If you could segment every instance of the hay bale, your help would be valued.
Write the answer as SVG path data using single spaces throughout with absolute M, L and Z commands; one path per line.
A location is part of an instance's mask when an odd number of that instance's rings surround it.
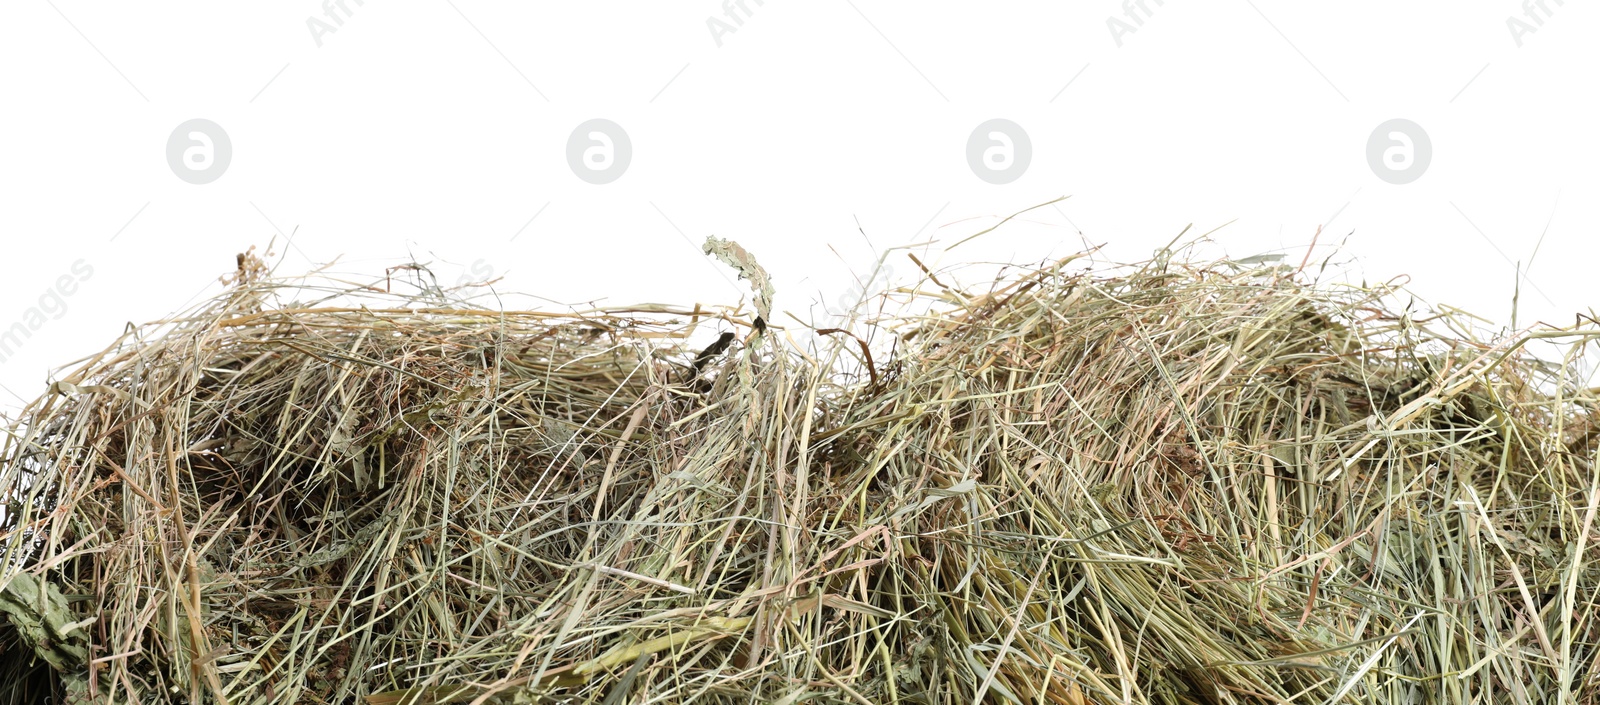
M 0 602 L 0 703 L 54 701 L 292 703 L 770 702 L 947 703 L 1597 702 L 1600 642 L 1596 619 L 1596 396 L 1569 368 L 1527 354 L 1529 339 L 1583 343 L 1600 333 L 1593 325 L 1482 342 L 1452 319 L 1392 312 L 1389 291 L 1318 286 L 1284 267 L 1181 264 L 1170 252 L 1150 264 L 1106 272 L 1068 270 L 1071 258 L 997 281 L 983 294 L 953 290 L 935 276 L 898 295 L 923 301 L 926 311 L 828 334 L 821 350 L 803 351 L 780 329 L 748 326 L 737 311 L 646 307 L 569 314 L 481 309 L 437 297 L 335 285 L 297 303 L 247 259 L 229 293 L 177 319 L 141 328 L 73 371 L 10 426 L 0 453 L 0 497 L 7 497 Z M 688 344 L 696 325 L 738 329 L 705 350 Z M 893 335 L 892 353 L 868 345 Z

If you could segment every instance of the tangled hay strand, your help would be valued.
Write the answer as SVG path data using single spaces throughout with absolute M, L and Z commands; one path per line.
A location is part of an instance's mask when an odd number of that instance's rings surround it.
M 1553 329 L 1486 343 L 1445 316 L 1426 320 L 1389 310 L 1390 291 L 1318 286 L 1281 267 L 1182 264 L 1172 254 L 1115 272 L 1069 271 L 1072 258 L 995 282 L 985 294 L 947 288 L 937 276 L 899 294 L 923 301 L 927 312 L 873 322 L 813 351 L 735 311 L 657 306 L 567 314 L 485 310 L 435 297 L 343 286 L 297 303 L 252 264 L 228 294 L 183 317 L 142 329 L 75 370 L 12 424 L 0 457 L 6 560 L 0 611 L 0 704 L 52 701 L 290 703 L 778 702 L 933 703 L 1600 703 L 1600 629 L 1596 622 L 1596 398 L 1566 364 L 1547 363 L 1523 351 L 1529 339 L 1568 341 L 1573 361 L 1596 328 Z M 897 338 L 890 359 L 870 362 L 865 335 Z M 698 325 L 726 332 L 709 348 L 688 345 Z

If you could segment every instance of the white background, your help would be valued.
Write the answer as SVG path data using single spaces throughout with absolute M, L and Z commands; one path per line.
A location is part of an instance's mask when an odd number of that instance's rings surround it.
M 733 23 L 718 0 L 643 3 L 500 3 L 470 0 L 347 0 L 335 31 L 314 39 L 308 17 L 332 24 L 319 0 L 256 3 L 11 0 L 0 4 L 0 331 L 21 320 L 79 259 L 94 271 L 0 366 L 0 409 L 14 409 L 43 390 L 51 369 L 102 348 L 130 323 L 158 319 L 217 289 L 238 251 L 278 238 L 282 274 L 337 260 L 340 271 L 374 274 L 403 261 L 429 262 L 445 285 L 483 274 L 504 278 L 496 287 L 566 303 L 735 303 L 746 293 L 698 250 L 708 233 L 739 240 L 777 276 L 779 310 L 819 320 L 886 247 L 936 238 L 933 261 L 1033 261 L 1101 244 L 1103 260 L 1141 260 L 1189 224 L 1212 234 L 1214 253 L 1238 257 L 1281 251 L 1297 264 L 1321 225 L 1318 259 L 1334 256 L 1332 278 L 1377 281 L 1408 273 L 1424 300 L 1467 307 L 1500 326 L 1510 325 L 1517 261 L 1526 269 L 1519 321 L 1568 323 L 1596 299 L 1589 284 L 1597 250 L 1596 3 L 1541 1 L 1295 3 L 1285 0 L 1145 1 L 1148 13 L 1115 1 L 963 4 L 876 0 L 746 0 L 736 31 L 714 39 L 708 18 Z M 633 141 L 632 164 L 615 183 L 594 186 L 575 177 L 565 153 L 574 126 L 596 116 L 620 123 Z M 965 159 L 968 135 L 988 118 L 1012 119 L 1031 135 L 1032 163 L 1020 180 L 997 186 L 978 179 Z M 212 119 L 231 137 L 233 160 L 216 182 L 196 186 L 176 178 L 165 157 L 168 135 L 189 118 Z M 1377 179 L 1366 158 L 1368 135 L 1389 118 L 1412 119 L 1432 138 L 1432 161 L 1420 180 L 1399 186 Z M 1072 197 L 947 253 L 942 246 L 1060 194 Z M 1508 17 L 1534 29 L 1514 38 Z M 1136 30 L 1114 38 L 1110 18 Z M 897 279 L 915 270 L 896 257 Z

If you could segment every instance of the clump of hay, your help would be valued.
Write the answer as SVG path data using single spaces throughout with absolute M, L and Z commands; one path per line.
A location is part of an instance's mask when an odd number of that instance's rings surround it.
M 965 292 L 934 274 L 894 295 L 924 302 L 920 312 L 826 333 L 818 350 L 737 311 L 655 306 L 571 313 L 489 310 L 375 287 L 271 280 L 248 258 L 230 292 L 182 317 L 138 329 L 69 374 L 11 425 L 0 456 L 0 497 L 7 498 L 0 617 L 0 704 L 44 701 L 294 703 L 776 702 L 937 703 L 1600 703 L 1596 547 L 1596 396 L 1570 369 L 1524 352 L 1529 339 L 1569 342 L 1573 361 L 1597 328 L 1550 329 L 1486 343 L 1455 319 L 1394 313 L 1389 291 L 1319 286 L 1286 267 L 1187 263 L 1168 253 L 1141 266 L 1089 272 L 1066 259 Z M 688 344 L 695 329 L 727 333 L 709 347 Z

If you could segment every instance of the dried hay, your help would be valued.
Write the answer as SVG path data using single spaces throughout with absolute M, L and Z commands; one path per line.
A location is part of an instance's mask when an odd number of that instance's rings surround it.
M 247 257 L 230 292 L 183 316 L 138 329 L 71 372 L 12 425 L 0 451 L 0 497 L 7 497 L 0 599 L 0 702 L 461 703 L 853 702 L 858 703 L 1600 703 L 1600 631 L 1596 617 L 1596 395 L 1571 370 L 1595 325 L 1480 341 L 1463 317 L 1396 314 L 1391 290 L 1320 286 L 1289 267 L 1221 262 L 1201 267 L 1170 252 L 1135 268 L 1087 272 L 1068 258 L 969 293 L 933 275 L 893 296 L 923 302 L 920 311 L 828 333 L 818 350 L 732 310 L 654 306 L 569 313 L 494 310 L 325 280 L 273 280 Z M 1543 361 L 1525 352 L 1530 339 L 1570 343 L 1567 365 Z M 688 345 L 697 326 L 729 332 L 709 348 Z

